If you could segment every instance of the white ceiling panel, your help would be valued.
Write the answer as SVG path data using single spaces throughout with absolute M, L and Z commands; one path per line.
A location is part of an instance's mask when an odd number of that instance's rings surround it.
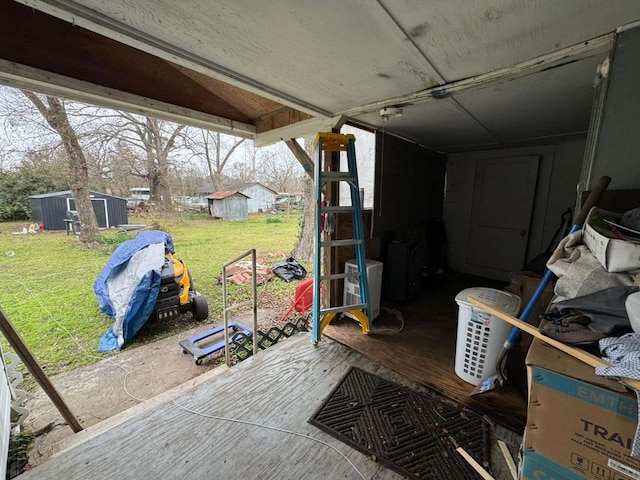
M 86 27 L 95 29 L 95 24 L 103 24 L 114 31 L 107 33 L 129 43 L 135 38 L 150 46 L 152 53 L 167 52 L 176 54 L 171 60 L 182 63 L 186 60 L 201 66 L 208 66 L 235 78 L 293 99 L 327 112 L 335 112 L 383 98 L 420 90 L 439 83 L 435 74 L 422 55 L 405 41 L 401 30 L 389 25 L 389 19 L 378 3 L 373 0 L 328 1 L 304 0 L 291 1 L 279 0 L 262 1 L 250 0 L 85 0 L 78 2 L 62 0 L 66 10 L 75 13 L 74 20 L 91 19 L 92 23 Z M 49 2 L 24 0 L 25 4 L 41 8 Z
M 596 76 L 596 67 L 603 57 L 594 57 L 587 59 L 479 90 L 456 95 L 456 100 L 502 142 L 506 143 L 553 136 L 573 134 L 587 131 L 594 92 L 593 84 Z
M 20 2 L 139 49 L 315 115 L 329 117 L 341 112 L 371 112 L 355 118 L 372 126 L 382 126 L 378 106 L 407 103 L 413 97 L 415 105 L 405 105 L 403 116 L 384 125 L 388 130 L 433 148 L 447 150 L 497 145 L 548 136 L 557 136 L 586 130 L 593 93 L 591 87 L 596 65 L 604 56 L 599 40 L 586 42 L 640 19 L 640 0 L 267 0 L 19 0 Z M 435 100 L 427 89 L 440 85 L 451 98 Z M 450 89 L 452 82 L 462 79 L 473 86 L 473 90 Z M 506 66 L 508 73 L 486 80 L 491 73 Z M 526 60 L 529 69 L 542 71 L 521 78 Z M 553 57 L 549 69 L 542 63 Z M 575 60 L 597 53 L 588 60 Z
M 519 63 L 581 42 L 613 31 L 619 26 L 640 19 L 640 2 L 633 0 L 470 0 L 461 1 L 441 0 L 410 0 L 406 1 L 382 0 L 386 9 L 429 60 L 447 82 L 474 76 Z
M 440 100 L 434 100 L 416 105 L 403 106 L 402 116 L 398 118 L 391 118 L 384 123 L 378 112 L 359 116 L 356 120 L 379 128 L 383 128 L 389 132 L 413 139 L 425 146 L 438 150 L 445 146 L 456 145 L 493 146 L 499 143 L 484 128 L 470 117 L 452 99 L 444 99 Z

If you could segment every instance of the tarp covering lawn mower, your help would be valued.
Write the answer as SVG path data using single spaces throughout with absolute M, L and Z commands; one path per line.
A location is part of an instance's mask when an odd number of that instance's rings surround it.
M 152 314 L 160 290 L 161 274 L 166 252 L 174 253 L 173 241 L 168 233 L 162 231 L 152 230 L 140 232 L 134 239 L 123 242 L 114 252 L 96 280 L 94 287 L 101 311 L 113 318 L 114 323 L 101 339 L 99 346 L 101 352 L 119 349 L 135 335 Z

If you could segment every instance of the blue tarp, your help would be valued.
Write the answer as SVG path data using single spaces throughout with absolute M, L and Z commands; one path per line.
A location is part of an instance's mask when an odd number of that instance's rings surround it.
M 101 311 L 113 318 L 114 323 L 101 339 L 99 348 L 101 352 L 119 349 L 134 336 L 147 320 L 153 311 L 159 290 L 162 268 L 166 252 L 175 253 L 171 236 L 164 231 L 152 230 L 140 232 L 134 239 L 122 243 L 114 252 L 96 280 L 94 287 Z

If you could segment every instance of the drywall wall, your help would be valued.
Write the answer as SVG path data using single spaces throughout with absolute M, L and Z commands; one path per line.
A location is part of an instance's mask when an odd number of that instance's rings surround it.
M 620 33 L 617 40 L 612 62 L 605 105 L 591 177 L 592 184 L 605 174 L 613 178 L 609 188 L 617 190 L 624 189 L 640 188 L 640 136 L 637 131 L 640 124 L 640 68 L 639 54 L 640 48 L 640 27 Z
M 425 220 L 430 218 L 441 219 L 442 215 L 445 179 L 445 165 L 446 159 L 444 155 L 391 135 L 377 131 L 376 139 L 375 193 L 373 215 L 373 235 L 381 235 L 386 232 L 403 230 L 423 225 Z
M 539 155 L 540 159 L 534 204 L 529 232 L 527 252 L 528 261 L 546 249 L 558 228 L 561 215 L 568 207 L 573 207 L 576 195 L 576 186 L 579 180 L 585 144 L 585 139 L 568 142 L 548 145 L 469 152 L 449 154 L 446 165 L 446 183 L 443 213 L 447 238 L 447 251 L 449 266 L 457 271 L 466 272 L 466 258 L 469 236 L 476 169 L 476 162 L 480 159 L 530 155 Z

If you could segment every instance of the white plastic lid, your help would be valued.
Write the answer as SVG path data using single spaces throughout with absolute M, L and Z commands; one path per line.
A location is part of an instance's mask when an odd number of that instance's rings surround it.
M 467 297 L 473 297 L 494 308 L 513 316 L 517 314 L 520 308 L 521 301 L 519 296 L 511 293 L 500 290 L 484 287 L 474 287 L 463 290 L 455 297 L 456 302 L 460 305 L 479 308 L 467 301 Z
M 627 296 L 625 303 L 626 310 L 630 321 L 631 326 L 634 332 L 639 333 L 640 331 L 640 290 Z

